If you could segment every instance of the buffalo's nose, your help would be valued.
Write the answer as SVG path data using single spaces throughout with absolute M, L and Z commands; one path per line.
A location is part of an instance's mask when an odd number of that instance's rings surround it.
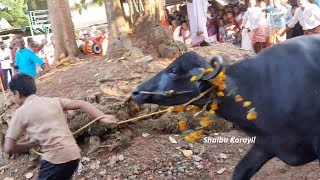
M 137 87 L 134 91 L 133 89 L 132 96 L 138 96 L 140 92 L 140 91 Z

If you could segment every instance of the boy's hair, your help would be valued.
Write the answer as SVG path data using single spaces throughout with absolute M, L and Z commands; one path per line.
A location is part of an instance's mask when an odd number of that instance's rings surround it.
M 23 73 L 18 73 L 12 77 L 12 79 L 9 84 L 9 87 L 12 92 L 17 91 L 22 95 L 26 97 L 31 95 L 35 94 L 37 89 L 36 90 L 35 80 L 33 77 L 27 74 Z

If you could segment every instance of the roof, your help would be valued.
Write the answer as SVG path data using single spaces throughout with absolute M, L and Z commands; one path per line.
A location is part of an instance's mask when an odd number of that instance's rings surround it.
M 8 22 L 5 18 L 0 18 L 0 30 L 12 29 L 13 28 Z

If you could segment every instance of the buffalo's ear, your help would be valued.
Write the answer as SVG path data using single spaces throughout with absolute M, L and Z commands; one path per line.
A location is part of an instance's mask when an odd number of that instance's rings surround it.
M 213 72 L 203 76 L 202 79 L 205 80 L 213 79 L 216 76 L 222 71 L 224 65 L 223 58 L 220 56 L 216 56 L 212 58 L 210 62 L 210 67 L 211 65 L 214 69 L 214 71 Z

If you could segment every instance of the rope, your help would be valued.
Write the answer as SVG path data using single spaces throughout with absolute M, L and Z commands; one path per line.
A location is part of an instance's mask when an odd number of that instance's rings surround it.
M 148 117 L 159 114 L 165 113 L 171 111 L 170 108 L 167 108 L 167 109 L 144 115 L 133 118 L 126 120 L 115 123 L 121 125 L 122 124 L 130 122 L 135 121 Z M 78 134 L 92 124 L 97 121 L 101 119 L 109 116 L 110 115 L 106 115 L 97 118 L 93 120 L 84 126 L 80 128 L 71 134 L 75 135 L 74 136 Z M 204 96 L 208 93 L 214 88 L 212 87 L 208 89 L 195 98 L 194 98 L 188 102 L 182 105 L 185 106 L 186 106 L 192 103 L 193 102 L 198 100 Z M 31 152 L 39 156 L 42 156 L 43 154 L 36 151 L 37 150 L 31 149 L 30 150 Z
M 212 90 L 214 87 L 213 86 L 211 87 L 205 91 L 195 98 L 184 104 L 182 105 L 185 106 L 186 106 L 192 103 L 193 102 L 194 102 L 200 99 Z

